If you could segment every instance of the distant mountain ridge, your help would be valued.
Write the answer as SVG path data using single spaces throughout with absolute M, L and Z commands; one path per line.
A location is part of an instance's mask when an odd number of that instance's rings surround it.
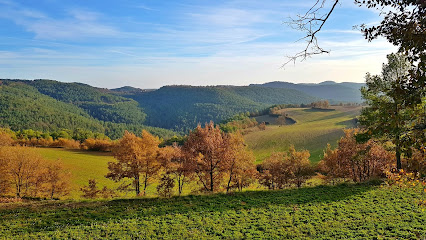
M 360 88 L 366 84 L 360 83 L 347 82 L 337 83 L 333 81 L 327 81 L 316 84 L 314 83 L 304 83 L 298 84 L 287 82 L 274 81 L 262 84 L 252 84 L 249 86 L 259 86 L 273 88 L 281 88 L 292 89 L 300 91 L 312 96 L 327 100 L 333 103 L 344 102 L 362 102 Z

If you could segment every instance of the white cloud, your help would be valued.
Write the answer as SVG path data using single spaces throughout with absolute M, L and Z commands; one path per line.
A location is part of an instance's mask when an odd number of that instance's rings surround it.
M 94 37 L 98 38 L 105 37 L 120 36 L 120 32 L 113 27 L 104 24 L 99 21 L 101 14 L 91 11 L 86 11 L 75 9 L 69 11 L 69 17 L 57 18 L 53 18 L 40 11 L 20 6 L 11 6 L 13 7 L 0 8 L 0 14 L 1 18 L 5 18 L 11 20 L 16 24 L 23 27 L 25 30 L 34 34 L 36 39 L 50 40 L 67 39 L 65 40 L 76 39 L 82 39 L 90 37 Z

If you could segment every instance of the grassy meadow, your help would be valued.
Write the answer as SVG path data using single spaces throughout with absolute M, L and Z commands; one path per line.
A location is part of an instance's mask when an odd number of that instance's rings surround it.
M 417 203 L 419 199 L 426 199 L 419 189 L 407 189 L 383 187 L 373 183 L 363 184 L 349 184 L 274 191 L 247 191 L 230 195 L 222 194 L 175 197 L 168 199 L 156 198 L 83 201 L 46 201 L 0 205 L 0 239 L 211 239 L 343 239 L 426 239 L 426 209 Z
M 246 144 L 252 149 L 258 162 L 262 162 L 266 158 L 270 156 L 272 152 L 287 151 L 290 145 L 294 144 L 297 150 L 304 149 L 309 150 L 311 155 L 310 160 L 314 163 L 319 162 L 328 143 L 335 147 L 338 141 L 343 134 L 342 129 L 347 128 L 354 127 L 355 123 L 354 118 L 360 113 L 361 107 L 352 107 L 332 106 L 332 110 L 325 110 L 305 108 L 296 108 L 282 109 L 280 113 L 285 113 L 297 122 L 295 124 L 279 126 L 276 122 L 277 117 L 261 116 L 257 118 L 258 122 L 268 122 L 271 124 L 266 126 L 266 130 L 261 131 L 255 128 L 250 132 L 244 136 Z
M 64 165 L 64 167 L 70 171 L 71 175 L 71 192 L 68 198 L 80 198 L 81 193 L 80 188 L 88 185 L 88 179 L 95 179 L 100 187 L 106 186 L 110 188 L 117 188 L 120 184 L 104 177 L 108 171 L 108 165 L 107 163 L 114 160 L 110 153 L 105 153 L 92 151 L 78 150 L 72 150 L 60 148 L 36 148 L 46 160 L 55 161 L 59 159 Z M 130 196 L 134 196 L 131 192 Z

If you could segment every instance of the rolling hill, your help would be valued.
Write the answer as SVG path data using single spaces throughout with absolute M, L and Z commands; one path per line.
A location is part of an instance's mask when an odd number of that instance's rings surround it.
M 333 106 L 334 110 L 328 110 L 301 108 L 292 108 L 280 110 L 285 113 L 297 122 L 294 124 L 281 126 L 275 123 L 276 117 L 264 116 L 257 117 L 258 122 L 266 121 L 272 124 L 266 126 L 266 130 L 260 131 L 256 128 L 244 136 L 246 144 L 252 149 L 258 162 L 262 161 L 274 152 L 286 152 L 291 144 L 295 145 L 296 149 L 306 149 L 310 151 L 311 156 L 310 158 L 311 162 L 316 163 L 320 160 L 328 142 L 334 147 L 337 145 L 337 141 L 343 136 L 343 129 L 357 126 L 354 118 L 360 113 L 361 107 L 347 107 Z
M 293 104 L 310 103 L 319 99 L 295 90 L 287 89 L 279 89 L 260 87 L 244 87 L 226 86 L 204 87 L 182 86 L 166 86 L 154 91 L 135 94 L 131 94 L 123 95 L 137 101 L 147 114 L 147 118 L 146 123 L 151 126 L 161 127 L 183 132 L 193 129 L 199 123 L 203 124 L 210 121 L 219 122 L 242 112 L 260 110 L 268 107 L 274 104 Z
M 66 99 L 64 92 L 51 90 L 51 94 L 57 94 L 56 99 L 42 93 L 28 81 L 12 81 L 4 80 L 0 82 L 0 127 L 8 127 L 15 131 L 19 130 L 28 129 L 38 130 L 46 132 L 64 129 L 75 130 L 79 128 L 105 134 L 111 138 L 115 139 L 121 137 L 125 130 L 136 132 L 146 129 L 154 134 L 164 137 L 170 137 L 177 134 L 169 130 L 146 126 L 133 120 L 141 116 L 141 109 L 132 107 L 138 104 L 131 99 L 127 99 L 109 94 L 116 99 L 114 104 L 122 106 L 112 110 L 108 116 L 106 111 L 108 104 L 104 102 L 108 99 L 105 95 L 99 94 L 99 102 L 92 101 L 79 102 L 77 93 L 67 92 L 70 98 Z M 95 114 L 91 111 L 80 106 L 94 103 L 104 107 Z M 103 114 L 104 117 L 99 119 L 93 116 L 97 114 Z M 76 95 L 71 102 L 71 95 Z M 133 110 L 140 112 L 134 114 Z M 80 95 L 86 97 L 85 95 L 80 93 Z M 121 118 L 129 120 L 120 120 Z

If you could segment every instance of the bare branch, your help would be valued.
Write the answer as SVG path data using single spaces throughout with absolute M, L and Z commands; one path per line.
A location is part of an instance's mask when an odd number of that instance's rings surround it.
M 330 10 L 325 14 L 321 15 L 319 10 L 323 9 L 327 0 L 317 0 L 315 4 L 303 15 L 297 15 L 297 19 L 290 18 L 290 21 L 285 23 L 291 27 L 298 30 L 307 33 L 304 37 L 296 41 L 306 40 L 307 44 L 305 49 L 299 52 L 292 56 L 287 56 L 288 61 L 283 64 L 282 67 L 286 65 L 291 62 L 295 63 L 299 59 L 303 61 L 312 56 L 331 52 L 328 50 L 326 50 L 319 46 L 316 34 L 321 31 L 321 30 L 340 0 L 333 0 L 334 2 Z

